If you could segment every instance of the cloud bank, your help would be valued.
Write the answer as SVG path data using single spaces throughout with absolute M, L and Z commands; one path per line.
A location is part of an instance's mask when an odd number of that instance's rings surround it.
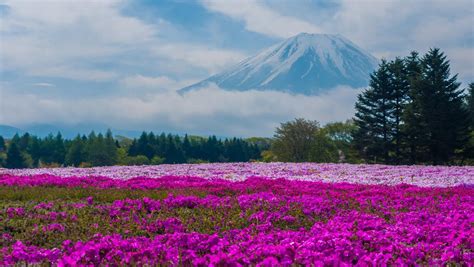
M 216 134 L 231 136 L 271 136 L 275 128 L 279 123 L 299 117 L 317 120 L 323 123 L 348 119 L 353 115 L 353 104 L 360 90 L 344 87 L 338 87 L 322 95 L 316 96 L 293 95 L 274 91 L 258 91 L 254 90 L 242 92 L 223 90 L 215 86 L 204 88 L 181 95 L 172 90 L 149 94 L 145 97 L 137 95 L 124 97 L 120 96 L 89 99 L 80 99 L 60 100 L 50 97 L 32 94 L 18 94 L 11 90 L 3 90 L 1 108 L 0 124 L 18 125 L 32 123 L 49 123 L 66 122 L 72 124 L 77 124 L 87 122 L 106 122 L 112 128 L 125 130 L 148 129 L 158 131 L 168 131 L 185 132 L 199 134 Z
M 243 21 L 247 30 L 267 35 L 273 37 L 288 38 L 302 32 L 315 33 L 321 33 L 322 30 L 317 26 L 306 21 L 293 17 L 283 15 L 268 7 L 260 1 L 252 0 L 241 1 L 237 0 L 229 0 L 225 1 L 213 0 L 203 0 L 202 3 L 205 7 L 212 11 L 224 14 L 238 20 Z

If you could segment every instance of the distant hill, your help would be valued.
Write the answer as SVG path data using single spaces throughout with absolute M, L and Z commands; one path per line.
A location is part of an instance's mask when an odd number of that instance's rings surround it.
M 254 56 L 248 58 L 227 70 L 212 76 L 200 82 L 180 90 L 179 93 L 184 93 L 214 84 L 223 89 L 230 90 L 244 91 L 253 89 L 260 90 L 274 90 L 297 94 L 314 95 L 338 86 L 363 87 L 368 85 L 370 73 L 374 71 L 378 64 L 378 59 L 362 49 L 341 35 L 302 33 L 266 49 Z
M 92 131 L 105 133 L 110 127 L 105 126 L 107 125 L 91 124 L 61 125 L 60 124 L 33 124 L 28 126 L 16 127 L 8 125 L 0 125 L 0 135 L 4 137 L 9 138 L 13 137 L 17 133 L 22 134 L 26 132 L 40 137 L 44 137 L 50 134 L 56 134 L 59 132 L 66 138 L 72 138 L 79 134 L 83 134 L 88 135 Z M 135 131 L 115 129 L 111 129 L 115 135 L 120 135 L 132 138 L 137 137 L 143 132 L 141 131 Z
M 0 125 L 0 135 L 7 138 L 11 138 L 13 136 L 17 133 L 19 134 L 23 134 L 24 132 L 24 131 L 18 128 L 12 126 L 6 125 Z
M 8 125 L 0 125 L 0 135 L 6 138 L 12 138 L 17 133 L 21 135 L 27 132 L 38 137 L 45 137 L 50 134 L 56 135 L 59 131 L 64 138 L 71 139 L 78 135 L 88 135 L 91 131 L 95 131 L 95 133 L 104 133 L 110 128 L 116 138 L 121 141 L 122 140 L 139 137 L 144 132 L 141 130 L 130 130 L 116 129 L 106 126 L 108 125 L 94 124 L 59 125 L 53 124 L 34 124 L 22 127 L 16 127 Z M 181 135 L 179 136 L 184 136 L 185 133 L 178 133 L 164 129 L 160 131 L 153 130 L 154 134 L 161 134 L 162 132 Z M 193 135 L 189 135 L 190 138 L 202 139 L 203 138 L 207 139 L 208 135 L 197 136 Z M 215 136 L 219 139 L 223 140 L 229 137 L 223 136 Z M 145 131 L 149 133 L 149 130 Z

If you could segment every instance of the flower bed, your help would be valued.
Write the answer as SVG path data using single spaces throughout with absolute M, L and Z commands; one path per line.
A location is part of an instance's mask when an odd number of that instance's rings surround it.
M 48 174 L 23 176 L 4 174 L 0 176 L 0 230 L 0 266 L 29 263 L 53 263 L 61 266 L 81 264 L 156 265 L 218 265 L 225 266 L 254 265 L 267 266 L 312 265 L 316 266 L 353 265 L 438 265 L 451 264 L 468 265 L 474 262 L 474 188 L 470 185 L 430 188 L 403 184 L 395 186 L 313 182 L 288 179 L 270 179 L 255 177 L 235 182 L 222 179 L 209 179 L 185 176 L 167 176 L 155 179 L 145 177 L 125 180 L 102 177 L 75 177 L 64 178 Z
M 20 169 L 16 170 L 0 169 L 0 174 L 10 174 L 20 176 L 28 176 L 42 174 L 49 174 L 62 177 L 83 176 L 102 176 L 117 179 L 127 179 L 135 177 L 143 177 L 158 178 L 164 176 L 187 176 L 200 177 L 208 179 L 223 179 L 233 181 L 241 181 L 253 176 L 265 177 L 271 179 L 283 178 L 292 180 L 315 181 L 337 183 L 377 184 L 382 185 L 410 184 L 425 187 L 445 187 L 461 185 L 474 185 L 474 166 L 455 166 L 451 167 L 445 166 L 403 166 L 339 164 L 295 163 L 213 163 L 211 164 L 188 164 L 145 166 L 121 166 L 86 168 L 59 168 L 37 169 Z

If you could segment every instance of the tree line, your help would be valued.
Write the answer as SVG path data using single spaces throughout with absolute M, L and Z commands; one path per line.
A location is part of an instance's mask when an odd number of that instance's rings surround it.
M 139 138 L 132 139 L 121 137 L 115 138 L 109 129 L 105 134 L 92 132 L 88 135 L 79 135 L 73 139 L 64 139 L 60 133 L 42 138 L 25 133 L 23 136 L 17 135 L 7 141 L 0 135 L 0 166 L 10 168 L 76 166 L 87 167 L 98 166 L 164 164 L 214 162 L 239 162 L 255 160 L 259 160 L 262 150 L 268 148 L 268 140 L 256 138 L 247 140 L 239 138 L 218 139 L 215 135 L 207 138 L 195 136 L 182 136 L 163 133 L 157 136 L 152 132 L 143 132 Z
M 450 64 L 443 52 L 438 49 L 430 49 L 426 54 L 420 57 L 416 51 L 404 58 L 396 58 L 390 61 L 382 60 L 378 68 L 370 75 L 370 86 L 359 95 L 355 105 L 356 113 L 353 119 L 344 123 L 330 123 L 322 128 L 317 121 L 299 119 L 284 123 L 276 130 L 271 150 L 264 153 L 264 159 L 299 162 L 309 161 L 322 162 L 338 162 L 400 164 L 430 164 L 434 165 L 447 164 L 474 164 L 474 83 L 470 83 L 467 90 L 463 90 L 455 75 L 450 75 Z
M 421 58 L 416 51 L 404 58 L 397 58 L 391 61 L 382 61 L 379 67 L 371 76 L 370 87 L 359 96 L 356 105 L 355 121 L 357 128 L 354 134 L 354 143 L 362 158 L 370 162 L 380 162 L 388 164 L 451 164 L 462 163 L 472 156 L 469 146 L 469 140 L 473 130 L 472 119 L 472 82 L 467 95 L 461 87 L 461 83 L 457 81 L 457 75 L 450 75 L 450 64 L 443 52 L 438 49 L 431 49 Z

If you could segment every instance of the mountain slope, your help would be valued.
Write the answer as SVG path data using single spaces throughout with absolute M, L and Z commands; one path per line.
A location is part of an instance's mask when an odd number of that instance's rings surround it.
M 350 41 L 340 35 L 302 33 L 266 49 L 254 56 L 246 59 L 228 70 L 210 77 L 198 83 L 180 90 L 181 93 L 207 86 L 213 83 L 223 89 L 244 91 L 253 89 L 262 90 L 274 90 L 307 95 L 320 93 L 328 89 L 343 85 L 354 87 L 368 86 L 369 74 L 377 67 L 378 61 L 375 57 L 364 51 Z
M 24 131 L 18 128 L 12 126 L 6 125 L 0 125 L 0 136 L 7 138 L 11 138 L 12 137 L 17 133 L 19 134 L 23 134 L 24 132 Z

